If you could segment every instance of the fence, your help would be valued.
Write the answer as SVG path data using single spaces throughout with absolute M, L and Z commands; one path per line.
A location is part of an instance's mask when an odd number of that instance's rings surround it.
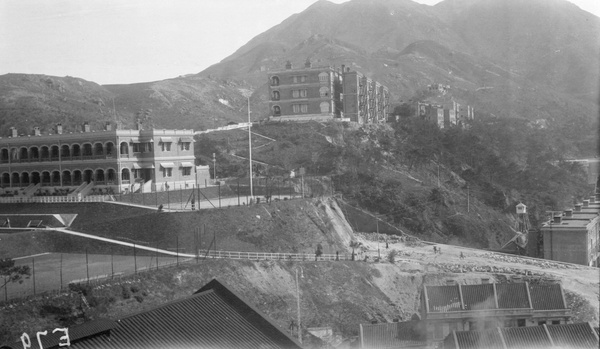
M 201 186 L 189 188 L 182 188 L 159 192 L 118 194 L 113 197 L 116 201 L 147 206 L 162 207 L 168 210 L 185 210 L 215 208 L 231 206 L 239 206 L 276 200 L 288 200 L 309 197 L 329 196 L 333 194 L 332 180 L 328 177 L 306 176 L 301 178 L 265 177 L 252 178 L 252 187 L 248 178 L 236 178 L 219 181 L 217 186 Z
M 87 196 L 83 197 L 71 196 L 44 196 L 22 197 L 18 196 L 8 197 L 0 197 L 0 203 L 60 203 L 83 202 L 94 202 L 115 201 L 114 196 L 110 195 L 97 195 L 93 196 Z
M 199 251 L 200 258 L 221 259 L 236 259 L 259 260 L 277 260 L 300 261 L 348 261 L 352 260 L 352 255 L 347 253 L 341 254 L 322 254 L 318 257 L 313 253 L 280 253 L 258 252 L 226 251 L 216 251 L 213 250 L 209 251 Z

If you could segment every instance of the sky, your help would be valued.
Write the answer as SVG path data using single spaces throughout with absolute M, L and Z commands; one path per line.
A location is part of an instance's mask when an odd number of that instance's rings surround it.
M 57 76 L 73 76 L 103 84 L 123 84 L 159 80 L 197 73 L 229 56 L 255 36 L 278 24 L 289 16 L 303 11 L 317 0 L 0 0 L 0 75 L 10 73 L 43 74 Z M 600 0 L 569 0 L 581 8 L 600 17 Z M 428 5 L 433 5 L 441 0 L 413 0 Z M 342 3 L 348 0 L 329 0 L 336 3 Z

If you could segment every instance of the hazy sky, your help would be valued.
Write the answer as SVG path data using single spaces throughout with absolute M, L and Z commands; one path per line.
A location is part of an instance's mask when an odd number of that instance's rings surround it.
M 317 0 L 0 0 L 0 74 L 11 73 L 27 73 L 78 77 L 102 84 L 125 83 L 160 80 L 186 74 L 197 73 L 227 57 L 255 36 L 278 24 L 291 15 L 304 10 Z M 570 0 L 583 9 L 600 17 L 600 0 Z M 441 0 L 416 0 L 421 3 L 434 4 Z M 347 0 L 332 0 L 337 4 Z

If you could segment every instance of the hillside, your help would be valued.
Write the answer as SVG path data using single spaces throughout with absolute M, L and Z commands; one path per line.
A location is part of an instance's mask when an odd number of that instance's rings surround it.
M 598 127 L 599 55 L 600 19 L 563 0 L 507 1 L 500 0 L 444 1 L 432 7 L 405 0 L 354 0 L 341 4 L 320 1 L 259 35 L 220 62 L 195 75 L 142 84 L 99 86 L 81 79 L 9 74 L 1 77 L 0 126 L 16 126 L 28 134 L 37 122 L 48 132 L 57 121 L 72 129 L 85 120 L 101 126 L 106 121 L 120 121 L 125 127 L 132 126 L 137 111 L 151 110 L 153 125 L 158 128 L 184 128 L 205 129 L 245 120 L 247 116 L 246 95 L 251 94 L 252 119 L 257 120 L 268 117 L 266 75 L 269 70 L 281 69 L 287 60 L 300 67 L 308 57 L 315 65 L 346 66 L 363 72 L 389 86 L 393 105 L 416 99 L 449 105 L 454 101 L 474 107 L 478 116 L 516 117 L 531 120 L 543 119 L 558 131 L 568 128 L 570 123 L 579 123 L 584 137 L 593 138 Z M 588 142 L 584 145 L 566 131 L 566 140 L 577 144 L 569 156 L 593 155 L 598 150 Z M 450 91 L 442 97 L 426 91 L 429 84 L 450 85 Z M 81 92 L 71 90 L 78 85 Z
M 365 261 L 285 261 L 271 260 L 253 261 L 245 260 L 209 259 L 123 277 L 88 288 L 84 286 L 77 289 L 84 292 L 91 308 L 82 313 L 76 294 L 67 292 L 51 297 L 35 297 L 22 302 L 0 306 L 0 343 L 14 339 L 22 333 L 69 325 L 98 317 L 114 319 L 155 307 L 165 302 L 190 295 L 215 276 L 225 282 L 252 305 L 265 313 L 285 330 L 296 314 L 296 294 L 295 273 L 299 274 L 300 301 L 302 321 L 305 327 L 330 326 L 346 340 L 358 336 L 358 324 L 376 321 L 409 320 L 418 310 L 421 285 L 443 285 L 450 279 L 466 284 L 478 284 L 483 277 L 499 282 L 511 282 L 515 274 L 532 283 L 551 283 L 558 279 L 564 287 L 568 304 L 573 307 L 574 321 L 589 321 L 598 324 L 597 308 L 598 286 L 597 269 L 578 266 L 568 266 L 551 262 L 539 262 L 439 244 L 444 254 L 434 255 L 429 244 L 410 243 L 397 236 L 384 236 L 389 243 L 387 248 L 376 242 L 376 235 L 355 233 L 349 227 L 345 215 L 334 200 L 297 200 L 268 205 L 205 211 L 201 216 L 211 231 L 216 230 L 223 242 L 222 248 L 252 248 L 263 250 L 291 239 L 298 246 L 300 241 L 308 242 L 306 249 L 311 250 L 310 243 L 330 243 L 330 247 L 348 248 L 348 241 L 352 240 L 363 243 L 364 248 L 359 250 L 359 258 L 370 257 Z M 155 214 L 153 219 L 143 213 L 129 223 L 151 220 L 155 224 L 164 224 L 150 231 L 149 226 L 140 227 L 128 236 L 134 236 L 145 230 L 148 237 L 164 234 L 183 233 L 198 222 L 193 213 L 182 219 L 181 214 Z M 268 220 L 262 225 L 251 224 L 255 237 L 242 246 L 230 227 L 220 228 L 218 222 L 229 215 L 228 223 L 236 217 L 253 216 L 257 219 Z M 112 224 L 112 234 L 127 234 L 134 226 L 124 226 L 110 219 L 105 226 L 96 229 L 103 232 Z M 274 213 L 292 214 L 298 219 L 290 219 L 283 228 L 274 228 L 278 220 Z M 302 219 L 304 215 L 311 216 L 315 214 L 328 225 L 322 227 L 316 218 Z M 457 262 L 456 256 L 462 251 L 468 256 L 466 260 Z M 176 222 L 180 224 L 165 232 L 164 227 Z M 374 263 L 378 254 L 381 247 L 381 260 Z M 3 243 L 10 243 L 6 236 L 2 236 Z

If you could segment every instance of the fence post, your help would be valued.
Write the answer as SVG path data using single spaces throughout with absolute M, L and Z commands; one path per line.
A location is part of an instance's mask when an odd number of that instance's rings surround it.
M 219 208 L 221 208 L 221 189 L 220 180 L 218 183 L 218 192 L 219 204 Z
M 35 259 L 36 258 L 32 257 L 32 267 L 33 285 L 33 293 L 35 296 L 36 292 L 35 273 Z
M 166 186 L 167 196 L 168 209 L 170 209 L 170 201 L 169 188 L 170 187 Z
M 133 243 L 134 262 L 134 275 L 137 275 L 137 265 L 136 254 L 135 243 Z
M 176 262 L 178 267 L 179 263 L 179 249 L 178 245 L 179 247 L 178 240 L 178 233 L 176 236 Z
M 9 301 L 8 300 L 7 293 L 8 282 L 6 278 L 4 278 L 4 282 L 5 296 L 5 302 Z
M 156 244 L 156 268 L 158 271 L 159 267 L 159 262 L 158 257 L 159 259 L 158 252 L 158 241 Z
M 111 280 L 114 279 L 114 271 L 113 254 L 113 248 L 111 245 Z
M 61 292 L 62 291 L 63 279 L 63 272 L 62 268 L 63 262 L 63 255 L 61 252 L 60 257 L 60 284 L 59 288 Z
M 240 191 L 239 182 L 239 177 L 237 180 L 237 194 L 238 202 L 238 206 L 240 206 L 240 196 L 239 189 Z
M 86 261 L 86 275 L 87 279 L 86 281 L 89 286 L 89 269 L 88 254 L 88 250 L 86 247 L 85 251 Z

